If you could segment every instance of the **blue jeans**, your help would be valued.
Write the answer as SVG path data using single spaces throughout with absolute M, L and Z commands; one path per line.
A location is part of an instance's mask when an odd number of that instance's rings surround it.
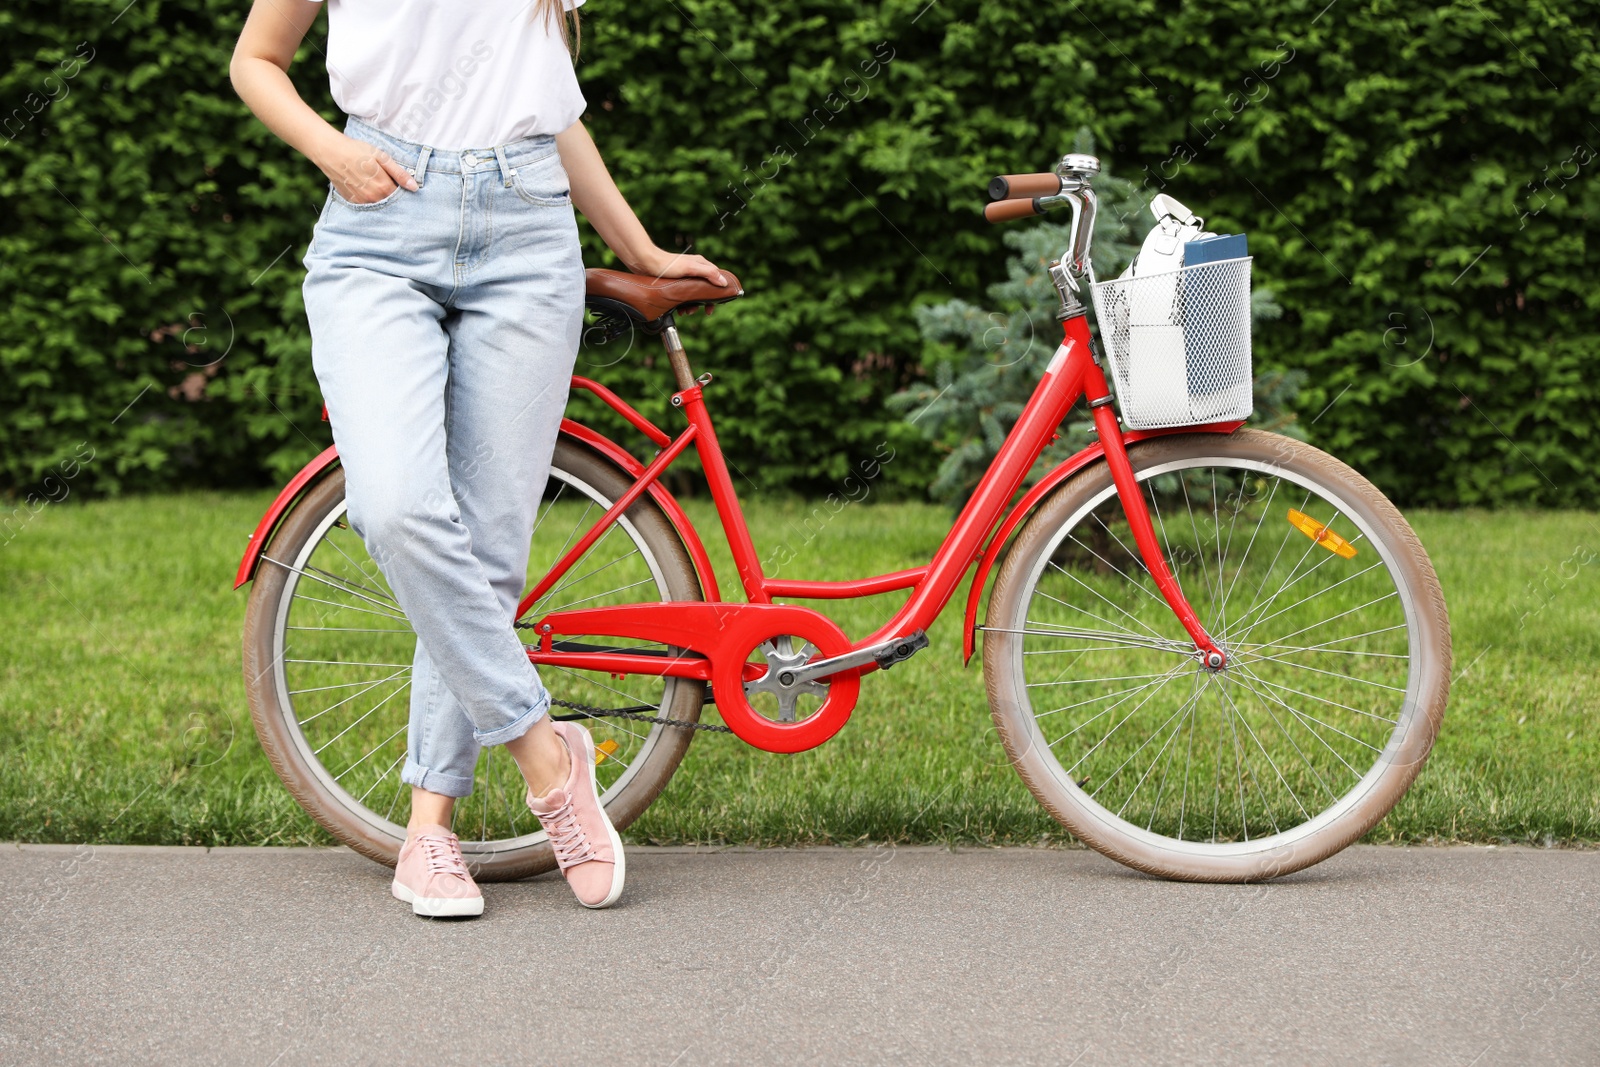
M 525 574 L 536 510 L 545 486 L 580 337 L 585 286 L 578 236 L 567 180 L 552 137 L 539 136 L 484 150 L 440 151 L 398 140 L 352 118 L 345 132 L 382 148 L 413 173 L 422 188 L 358 206 L 331 190 L 305 256 L 304 298 L 313 340 L 313 361 L 346 477 L 348 519 L 388 582 L 418 637 L 413 669 L 405 782 L 451 797 L 470 794 L 480 747 L 515 740 L 548 712 L 549 698 L 512 625 Z

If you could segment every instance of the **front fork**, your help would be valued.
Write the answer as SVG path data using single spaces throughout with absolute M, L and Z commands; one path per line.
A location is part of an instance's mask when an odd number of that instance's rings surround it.
M 1209 636 L 1185 596 L 1170 568 L 1156 536 L 1147 504 L 1131 466 L 1120 425 L 1112 406 L 1108 387 L 1097 357 L 1083 369 L 1083 383 L 1085 395 L 1090 404 L 1097 434 L 1133 536 L 1146 566 L 1163 597 L 1194 643 L 1202 663 L 1211 670 L 1221 670 L 1227 663 L 1227 655 Z M 1081 315 L 1068 320 L 1066 324 L 1068 334 L 1092 353 L 1086 319 Z

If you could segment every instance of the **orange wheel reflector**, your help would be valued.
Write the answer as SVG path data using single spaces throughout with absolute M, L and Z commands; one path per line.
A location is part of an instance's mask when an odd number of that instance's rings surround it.
M 1350 559 L 1356 557 L 1357 549 L 1342 537 L 1320 522 L 1294 509 L 1289 509 L 1288 518 L 1291 524 L 1322 547 L 1345 559 Z
M 607 739 L 596 744 L 596 755 L 595 759 L 596 765 L 600 764 L 610 755 L 617 751 L 620 746 L 615 740 Z

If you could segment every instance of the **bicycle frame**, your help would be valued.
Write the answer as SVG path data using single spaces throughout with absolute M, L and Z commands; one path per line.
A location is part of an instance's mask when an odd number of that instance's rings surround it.
M 1089 179 L 1099 168 L 1092 156 L 1067 155 L 1056 170 L 1061 193 L 1029 201 L 1025 212 L 1008 207 L 1007 218 L 1066 203 L 1074 213 L 1070 247 L 1050 273 L 1062 298 L 1064 337 L 1015 425 L 931 561 L 924 566 L 850 581 L 804 581 L 765 575 L 705 404 L 702 379 L 693 377 L 670 313 L 650 331 L 662 334 L 678 388 L 670 403 L 684 412 L 688 425 L 675 437 L 652 423 L 611 390 L 586 378 L 573 377 L 573 387 L 590 391 L 660 449 L 647 465 L 599 433 L 566 418 L 561 432 L 598 452 L 635 481 L 520 600 L 517 617 L 523 619 L 630 507 L 647 494 L 680 533 L 708 600 L 627 604 L 551 613 L 530 622 L 539 640 L 526 651 L 532 663 L 620 675 L 638 674 L 708 681 L 721 716 L 743 740 L 767 750 L 793 752 L 816 746 L 836 734 L 852 711 L 862 674 L 892 666 L 926 644 L 924 632 L 941 613 L 974 563 L 979 565 L 967 600 L 964 652 L 970 661 L 979 599 L 999 549 L 1049 492 L 1102 458 L 1107 465 L 1141 559 L 1205 667 L 1221 669 L 1227 661 L 1191 609 L 1160 547 L 1127 453 L 1129 442 L 1172 433 L 1233 432 L 1240 421 L 1148 431 L 1123 432 L 1091 341 L 1085 309 L 1076 297 L 1082 280 L 1093 281 L 1088 256 L 1096 203 Z M 690 446 L 696 449 L 746 599 L 726 602 L 698 532 L 659 479 Z M 821 600 L 865 597 L 909 589 L 907 601 L 878 630 L 854 642 L 827 616 L 811 608 L 774 602 L 775 598 Z M 1079 397 L 1089 401 L 1098 442 L 1062 463 L 1013 504 L 1022 483 Z M 338 460 L 330 447 L 297 475 L 272 504 L 252 535 L 236 577 L 236 587 L 249 580 L 279 520 L 306 488 Z M 751 683 L 784 699 L 819 678 L 829 682 L 821 708 L 799 721 L 772 720 L 753 711 L 746 694 Z M 675 647 L 674 653 L 557 641 L 565 635 L 633 639 Z M 767 642 L 786 635 L 816 646 L 815 658 L 779 656 Z M 764 644 L 767 665 L 749 661 Z
M 662 449 L 637 473 L 633 484 L 520 600 L 517 617 L 523 618 L 627 509 L 655 486 L 664 472 L 692 445 L 699 456 L 746 600 L 630 604 L 552 613 L 532 620 L 540 641 L 527 651 L 533 663 L 620 674 L 644 674 L 712 681 L 717 705 L 737 734 L 759 747 L 788 752 L 812 747 L 836 733 L 850 711 L 779 726 L 750 713 L 741 693 L 728 691 L 765 675 L 766 667 L 746 661 L 758 643 L 786 633 L 807 639 L 827 658 L 863 651 L 927 629 L 944 609 L 972 565 L 984 555 L 984 542 L 1006 516 L 1022 483 L 1079 397 L 1088 398 L 1099 445 L 1062 466 L 1074 472 L 1102 454 L 1110 469 L 1137 548 L 1159 590 L 1207 665 L 1220 668 L 1226 657 L 1204 630 L 1166 563 L 1128 457 L 1126 443 L 1158 433 L 1123 432 L 1113 409 L 1105 377 L 1093 354 L 1086 317 L 1080 312 L 1064 321 L 1064 339 L 1008 437 L 930 562 L 925 566 L 849 581 L 807 581 L 769 577 L 764 573 L 706 405 L 702 385 L 689 377 L 685 361 L 671 403 L 684 412 L 688 425 L 674 439 L 609 391 L 577 379 Z M 908 589 L 910 597 L 877 631 L 853 643 L 823 614 L 800 606 L 774 603 L 774 598 L 851 599 Z M 557 647 L 560 635 L 602 635 L 663 643 L 690 651 L 667 657 L 622 649 Z M 1043 494 L 1035 486 L 994 539 L 995 549 Z M 830 675 L 834 690 L 879 666 L 871 659 Z M 1240 423 L 1230 422 L 1163 432 L 1232 432 Z M 968 614 L 975 610 L 979 584 L 993 551 L 975 583 Z

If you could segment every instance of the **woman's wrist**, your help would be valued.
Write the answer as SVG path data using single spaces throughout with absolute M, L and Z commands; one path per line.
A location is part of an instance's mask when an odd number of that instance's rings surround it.
M 305 144 L 296 147 L 315 165 L 326 173 L 332 168 L 336 169 L 349 148 L 345 143 L 349 138 L 330 124 L 324 122 L 321 129 L 315 129 L 309 132 Z
M 639 248 L 625 249 L 612 248 L 619 258 L 632 273 L 647 275 L 659 275 L 673 257 L 651 242 Z

